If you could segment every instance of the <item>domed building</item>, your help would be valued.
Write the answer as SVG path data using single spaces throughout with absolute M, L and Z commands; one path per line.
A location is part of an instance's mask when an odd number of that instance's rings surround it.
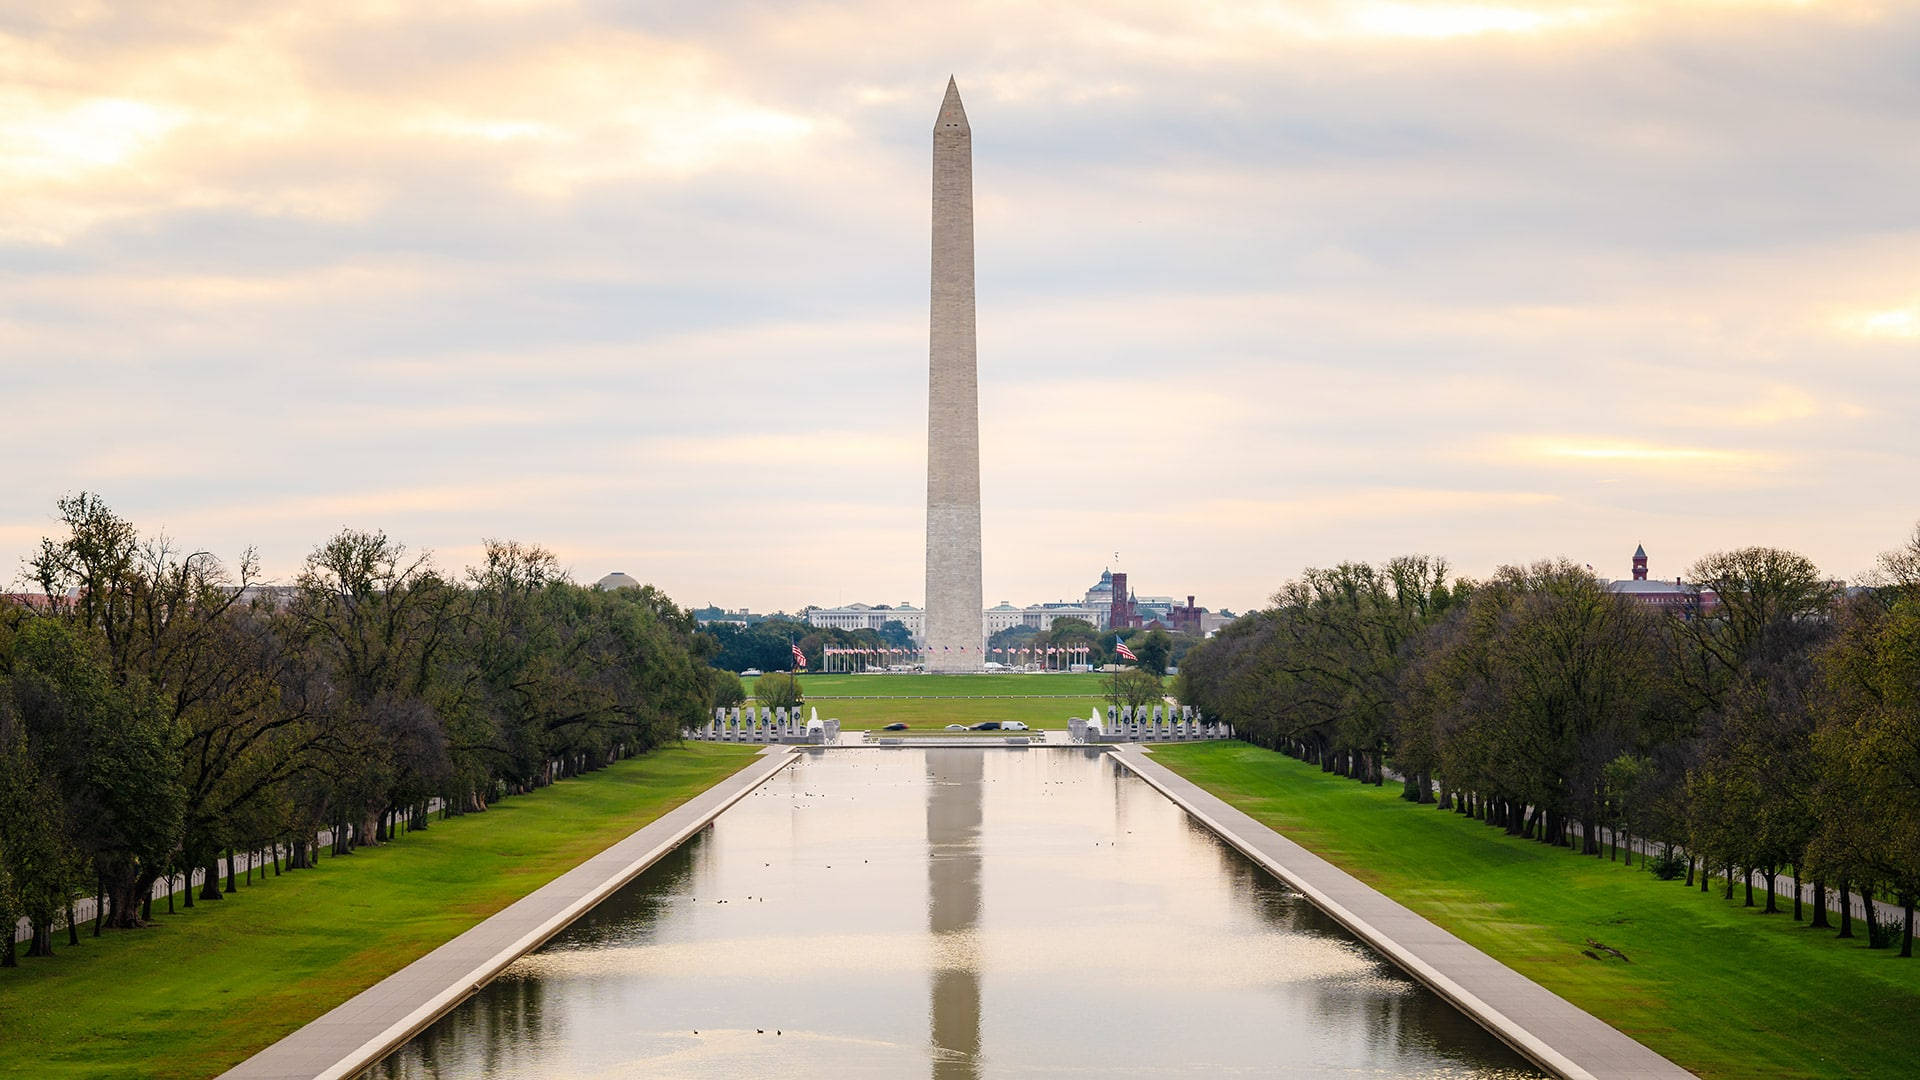
M 1110 568 L 1104 570 L 1097 584 L 1086 592 L 1083 603 L 1085 607 L 1103 610 L 1110 608 L 1113 600 L 1113 575 Z
M 642 584 L 625 573 L 615 571 L 598 580 L 595 584 L 595 589 L 610 590 L 628 588 L 640 588 Z

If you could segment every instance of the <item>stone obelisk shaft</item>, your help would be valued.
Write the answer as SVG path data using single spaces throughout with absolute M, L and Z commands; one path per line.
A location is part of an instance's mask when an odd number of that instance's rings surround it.
M 925 634 L 929 671 L 979 671 L 984 665 L 974 260 L 970 128 L 955 84 L 951 78 L 933 132 L 929 419 Z

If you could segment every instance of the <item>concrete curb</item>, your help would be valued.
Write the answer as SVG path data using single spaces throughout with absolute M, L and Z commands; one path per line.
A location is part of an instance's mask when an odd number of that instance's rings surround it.
M 371 1067 L 486 984 L 517 959 L 536 948 L 709 824 L 715 817 L 797 759 L 789 745 L 771 745 L 760 751 L 757 760 L 560 876 L 221 1075 L 220 1080 L 346 1080 Z
M 1566 1080 L 1688 1080 L 1692 1074 L 1471 946 L 1146 756 L 1150 751 L 1133 743 L 1115 746 L 1115 759 L 1232 846 L 1302 894 L 1338 923 L 1538 1066 Z M 1407 943 L 1378 925 L 1389 921 L 1413 943 Z M 1357 899 L 1373 910 L 1370 917 L 1355 910 Z

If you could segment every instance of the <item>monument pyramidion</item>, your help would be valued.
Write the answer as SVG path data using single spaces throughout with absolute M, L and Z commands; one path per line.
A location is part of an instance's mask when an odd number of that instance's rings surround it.
M 970 128 L 955 81 L 951 77 L 933 130 L 932 209 L 925 642 L 928 671 L 967 672 L 984 669 L 983 612 L 973 217 Z

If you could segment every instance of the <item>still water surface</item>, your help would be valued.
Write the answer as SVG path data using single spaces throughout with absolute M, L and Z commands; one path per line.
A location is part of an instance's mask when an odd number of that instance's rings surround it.
M 1512 1078 L 1544 1075 L 1189 818 L 1156 791 L 1096 751 L 990 749 L 809 751 L 647 872 L 372 1070 L 380 1078 L 932 1077 L 939 1080 L 1023 1077 L 1223 1076 Z

